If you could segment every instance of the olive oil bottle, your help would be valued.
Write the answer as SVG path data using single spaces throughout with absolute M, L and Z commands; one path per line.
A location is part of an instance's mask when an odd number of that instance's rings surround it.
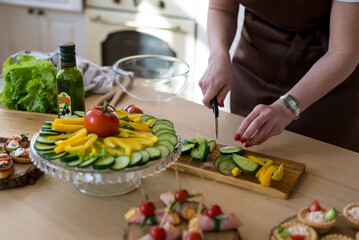
M 75 43 L 67 42 L 60 44 L 60 49 L 61 69 L 58 73 L 56 77 L 57 94 L 58 106 L 58 114 L 59 118 L 66 118 L 72 115 L 77 111 L 85 111 L 84 83 L 83 75 L 76 66 Z

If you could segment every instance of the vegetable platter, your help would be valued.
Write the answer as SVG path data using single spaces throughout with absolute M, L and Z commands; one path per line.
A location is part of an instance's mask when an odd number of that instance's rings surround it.
M 181 150 L 181 141 L 171 121 L 157 118 L 148 114 L 138 113 L 130 113 L 126 111 L 111 108 L 107 103 L 103 106 L 96 106 L 86 112 L 77 112 L 70 118 L 63 119 L 57 118 L 52 121 L 45 121 L 40 131 L 36 133 L 30 146 L 30 156 L 37 167 L 55 177 L 73 182 L 74 186 L 81 192 L 89 195 L 106 196 L 121 195 L 134 189 L 140 182 L 142 178 L 154 175 L 164 170 L 179 157 Z
M 193 149 L 190 154 L 183 154 L 187 147 L 186 138 L 182 147 L 182 153 L 180 157 L 171 168 L 176 168 L 180 171 L 183 172 L 215 181 L 246 189 L 252 191 L 279 198 L 283 199 L 287 199 L 293 191 L 305 172 L 305 164 L 299 163 L 297 162 L 246 150 L 242 150 L 232 156 L 224 155 L 223 152 L 226 149 L 230 150 L 236 147 L 232 146 L 227 146 L 216 144 L 214 149 L 207 154 L 206 155 L 206 159 L 201 159 L 201 154 L 203 151 L 198 147 L 199 154 L 197 157 Z M 274 167 L 281 166 L 284 170 L 283 175 L 280 181 L 272 181 L 267 186 L 263 186 L 256 176 L 258 171 L 264 166 L 254 163 L 257 167 L 251 171 L 241 168 L 239 161 L 250 161 L 250 158 L 263 159 L 270 160 Z M 221 158 L 225 159 L 219 165 L 226 165 L 226 161 L 233 162 L 233 166 L 226 176 L 224 173 L 227 169 L 221 169 L 217 162 Z M 232 169 L 242 172 L 241 174 L 235 173 Z M 234 158 L 234 161 L 226 159 L 227 157 Z M 244 162 L 244 165 L 250 166 Z

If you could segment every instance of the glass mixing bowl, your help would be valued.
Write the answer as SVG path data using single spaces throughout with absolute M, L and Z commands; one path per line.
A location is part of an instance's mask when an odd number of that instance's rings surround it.
M 161 102 L 170 100 L 179 94 L 183 89 L 185 87 L 189 72 L 189 65 L 182 60 L 173 57 L 158 55 L 137 55 L 123 58 L 114 63 L 113 69 L 116 74 L 116 83 L 130 96 L 136 100 L 150 102 Z

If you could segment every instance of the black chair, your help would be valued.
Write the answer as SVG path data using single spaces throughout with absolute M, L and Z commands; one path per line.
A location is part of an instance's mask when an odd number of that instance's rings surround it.
M 135 31 L 121 31 L 109 34 L 106 40 L 102 44 L 102 66 L 111 66 L 118 60 L 125 57 L 136 55 L 149 54 L 164 55 L 169 56 L 176 57 L 176 53 L 169 47 L 168 43 L 154 36 L 147 34 Z

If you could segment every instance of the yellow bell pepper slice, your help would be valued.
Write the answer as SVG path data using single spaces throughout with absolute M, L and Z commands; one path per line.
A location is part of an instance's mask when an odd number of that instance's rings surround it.
M 129 134 L 125 132 L 121 131 L 118 136 L 122 138 L 128 138 L 129 136 Z
M 139 151 L 144 149 L 144 146 L 140 143 L 135 140 L 133 140 L 128 138 L 124 138 L 119 141 L 122 141 L 128 145 L 131 149 L 133 151 Z
M 52 126 L 52 130 L 58 131 L 61 132 L 70 132 L 78 130 L 85 127 L 83 126 L 85 125 L 74 125 L 58 123 L 53 123 Z
M 284 166 L 282 163 L 279 167 L 274 173 L 272 177 L 273 180 L 278 181 L 282 180 L 284 173 Z
M 114 148 L 116 147 L 116 145 L 112 139 L 111 137 L 106 137 L 104 140 L 105 145 L 109 147 Z
M 134 114 L 129 114 L 131 115 L 127 115 L 127 116 L 130 120 L 134 122 L 141 123 L 142 121 L 141 116 Z
M 267 168 L 273 164 L 273 160 L 269 160 L 271 159 L 267 160 L 265 164 L 258 170 L 255 176 L 255 177 L 259 178 L 260 177 L 260 173 L 261 174 L 267 170 Z
M 270 166 L 263 176 L 261 182 L 261 186 L 268 187 L 270 186 L 270 183 L 272 175 L 276 170 L 276 168 L 272 166 Z
M 126 111 L 118 109 L 116 109 L 115 112 L 118 116 L 118 117 L 122 117 L 130 114 Z
M 239 173 L 240 175 L 242 171 L 237 167 L 234 167 L 232 171 L 231 172 L 234 177 L 239 175 Z
M 98 136 L 96 134 L 92 133 L 85 138 L 87 138 L 87 142 L 86 140 L 85 144 L 76 146 L 68 145 L 65 147 L 65 151 L 72 153 L 79 152 L 83 152 L 93 144 L 97 140 Z
M 87 130 L 84 128 L 81 129 L 75 132 L 75 134 L 70 138 L 62 141 L 58 141 L 55 143 L 57 146 L 54 150 L 55 153 L 59 153 L 63 151 L 64 151 L 65 147 L 70 144 L 80 139 L 84 139 L 85 138 L 87 134 Z
M 62 140 L 67 139 L 77 134 L 77 132 L 74 132 L 70 134 L 65 134 L 50 136 L 46 137 L 50 140 Z M 78 130 L 78 131 L 82 131 L 80 130 L 82 129 Z
M 139 131 L 127 129 L 121 128 L 119 128 L 120 133 L 123 132 L 130 134 L 132 134 L 145 137 L 150 137 L 154 136 L 152 132 L 151 133 L 149 132 Z
M 76 118 L 62 119 L 58 118 L 54 120 L 54 123 L 62 124 L 79 125 L 83 125 L 84 123 L 84 118 Z
M 119 126 L 121 127 L 122 126 L 129 125 L 129 122 L 123 120 L 119 120 Z
M 111 155 L 116 155 L 118 156 L 125 155 L 125 153 L 121 151 L 111 147 L 106 146 L 106 153 L 110 154 Z M 96 143 L 101 149 L 104 146 L 106 145 L 99 142 L 96 142 Z
M 248 158 L 253 161 L 262 166 L 265 164 L 262 160 L 252 155 L 251 155 L 246 158 Z
M 152 129 L 145 125 L 140 123 L 130 122 L 128 122 L 129 125 L 136 130 L 147 132 L 152 132 Z
M 108 146 L 106 143 L 110 142 L 114 143 L 124 150 L 125 155 L 130 156 L 132 151 L 131 147 L 126 143 L 121 140 L 120 138 L 112 137 L 108 137 L 104 139 L 104 142 L 106 146 L 110 147 L 112 146 Z
M 146 146 L 151 147 L 153 146 L 155 142 L 151 141 L 150 139 L 144 138 L 135 137 L 133 138 L 125 138 L 127 139 L 123 141 L 127 142 L 125 141 L 128 140 L 132 140 L 137 142 Z
M 141 123 L 149 127 L 153 124 L 154 120 L 152 119 L 149 120 L 145 122 L 143 122 Z
M 158 137 L 153 135 L 151 136 L 141 136 L 132 134 L 128 134 L 128 138 L 145 139 L 150 141 L 154 143 L 158 142 Z

